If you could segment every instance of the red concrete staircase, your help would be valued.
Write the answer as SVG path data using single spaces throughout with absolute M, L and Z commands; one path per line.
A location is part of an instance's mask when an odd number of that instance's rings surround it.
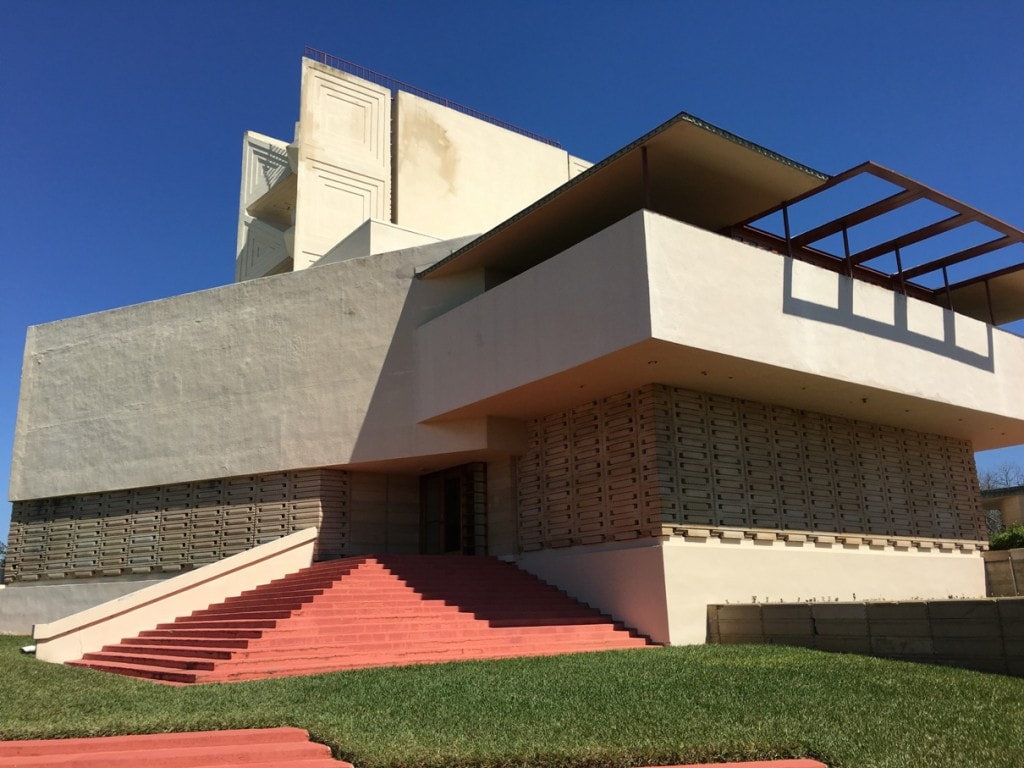
M 237 681 L 361 668 L 630 648 L 651 645 L 650 641 L 510 564 L 486 557 L 411 556 L 386 555 L 321 562 L 303 570 L 95 652 L 69 664 L 174 684 Z
M 73 766 L 77 768 L 203 768 L 266 768 L 295 765 L 299 768 L 352 768 L 350 763 L 333 760 L 328 746 L 310 742 L 306 731 L 296 728 L 238 730 L 68 739 L 0 742 L 0 768 L 52 768 L 56 766 Z

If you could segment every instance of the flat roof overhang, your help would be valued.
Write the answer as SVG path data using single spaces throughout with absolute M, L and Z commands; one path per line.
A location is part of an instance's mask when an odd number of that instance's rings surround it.
M 685 113 L 680 113 L 443 260 L 419 272 L 421 278 L 431 279 L 482 268 L 515 275 L 557 254 L 638 210 L 645 209 L 715 232 L 824 184 L 830 177 Z
M 1006 416 L 745 359 L 656 339 L 648 339 L 569 369 L 427 419 L 425 423 L 492 417 L 522 420 L 540 418 L 587 402 L 654 383 L 869 422 L 894 426 L 928 434 L 939 434 L 971 441 L 977 451 L 1024 443 L 1024 421 Z

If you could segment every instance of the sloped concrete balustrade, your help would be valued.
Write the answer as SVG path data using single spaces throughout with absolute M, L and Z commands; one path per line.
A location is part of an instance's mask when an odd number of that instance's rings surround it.
M 510 564 L 488 557 L 381 556 L 348 558 L 321 563 L 180 618 L 69 663 L 74 665 L 173 684 L 235 681 L 373 667 L 643 647 L 651 642 Z

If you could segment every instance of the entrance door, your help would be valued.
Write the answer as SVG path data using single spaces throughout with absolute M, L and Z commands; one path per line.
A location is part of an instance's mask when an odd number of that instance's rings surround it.
M 421 551 L 426 554 L 446 554 L 450 553 L 483 554 L 486 548 L 486 514 L 483 464 L 467 464 L 425 476 L 421 479 Z

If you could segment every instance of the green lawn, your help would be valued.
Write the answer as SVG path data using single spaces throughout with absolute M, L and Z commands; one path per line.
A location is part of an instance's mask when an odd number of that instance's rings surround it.
M 43 663 L 17 652 L 27 638 L 0 637 L 0 737 L 7 739 L 102 735 L 238 727 L 299 726 L 361 768 L 416 766 L 615 766 L 800 756 L 814 757 L 832 766 L 932 768 L 974 766 L 1018 768 L 1024 764 L 1024 680 L 967 671 L 782 647 L 702 646 L 370 670 L 269 681 L 175 688 Z

